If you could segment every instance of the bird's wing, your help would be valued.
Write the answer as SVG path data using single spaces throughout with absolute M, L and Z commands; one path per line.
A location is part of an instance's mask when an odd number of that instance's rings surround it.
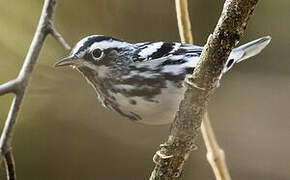
M 139 47 L 138 48 L 138 52 L 136 54 L 136 58 L 134 62 L 134 63 L 142 65 L 161 65 L 161 64 L 165 65 L 182 64 L 191 60 L 197 59 L 200 55 L 202 51 L 202 47 L 188 44 L 175 43 L 157 42 L 151 43 L 153 42 L 143 42 L 145 43 L 140 43 L 134 44 Z M 197 58 L 192 58 L 195 57 Z

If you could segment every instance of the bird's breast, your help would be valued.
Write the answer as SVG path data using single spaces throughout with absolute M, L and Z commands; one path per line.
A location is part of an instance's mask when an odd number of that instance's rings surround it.
M 166 81 L 164 82 L 168 85 L 164 88 L 161 88 L 155 91 L 154 88 L 144 87 L 143 92 L 141 87 L 138 89 L 140 94 L 140 95 L 133 95 L 133 91 L 131 96 L 126 93 L 121 93 L 113 90 L 111 93 L 115 100 L 119 105 L 117 112 L 125 114 L 129 116 L 133 116 L 132 120 L 136 120 L 141 123 L 148 124 L 157 125 L 170 123 L 173 119 L 174 115 L 183 96 L 185 88 L 181 86 L 178 87 L 170 82 Z M 126 85 L 119 85 L 118 88 L 122 88 L 127 89 L 127 91 L 134 89 L 135 93 L 138 91 L 134 87 Z M 151 90 L 151 95 L 148 94 Z M 145 95 L 141 96 L 141 93 Z

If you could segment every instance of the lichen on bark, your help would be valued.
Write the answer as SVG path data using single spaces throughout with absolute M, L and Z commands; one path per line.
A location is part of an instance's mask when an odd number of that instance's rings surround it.
M 210 35 L 201 55 L 200 60 L 192 76 L 185 80 L 185 85 L 188 87 L 184 95 L 184 99 L 180 102 L 179 109 L 176 113 L 175 118 L 171 126 L 168 140 L 164 144 L 160 144 L 160 148 L 154 156 L 155 167 L 151 175 L 150 179 L 155 180 L 180 179 L 185 161 L 189 157 L 190 153 L 194 148 L 194 144 L 198 134 L 204 113 L 206 110 L 209 99 L 216 88 L 219 77 L 232 50 L 238 43 L 246 27 L 249 18 L 253 13 L 254 8 L 258 1 L 259 0 L 227 0 L 224 5 L 221 16 L 212 35 Z

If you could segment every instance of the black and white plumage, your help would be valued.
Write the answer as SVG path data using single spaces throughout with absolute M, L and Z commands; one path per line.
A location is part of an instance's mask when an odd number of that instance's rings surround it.
M 165 124 L 173 120 L 174 114 L 184 93 L 183 81 L 186 75 L 191 74 L 196 66 L 203 47 L 186 44 L 160 42 L 128 43 L 111 37 L 100 35 L 93 35 L 84 38 L 77 43 L 69 56 L 56 63 L 55 66 L 62 66 L 71 65 L 81 72 L 95 90 L 101 103 L 106 107 L 115 111 L 129 119 L 139 121 L 146 124 Z M 227 72 L 234 64 L 257 54 L 269 44 L 271 37 L 267 36 L 253 41 L 234 49 L 231 53 L 224 69 L 223 73 Z

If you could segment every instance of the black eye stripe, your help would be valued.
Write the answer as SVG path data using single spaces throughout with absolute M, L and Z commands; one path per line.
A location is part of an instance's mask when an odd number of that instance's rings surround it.
M 104 54 L 107 54 L 112 51 L 114 50 L 117 51 L 121 51 L 123 49 L 119 48 L 110 48 L 102 50 L 106 53 Z

